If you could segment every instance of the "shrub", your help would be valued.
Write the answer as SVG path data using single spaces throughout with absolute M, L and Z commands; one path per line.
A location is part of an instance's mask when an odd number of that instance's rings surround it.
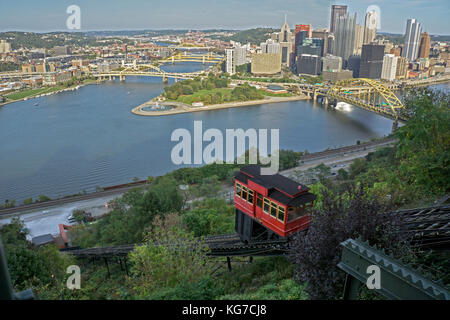
M 399 225 L 396 216 L 386 213 L 390 208 L 390 204 L 385 203 L 375 196 L 367 196 L 364 192 L 364 187 L 350 187 L 345 194 L 337 196 L 332 195 L 327 191 L 323 191 L 323 207 L 319 210 L 314 210 L 311 224 L 306 235 L 298 234 L 295 238 L 290 250 L 290 258 L 294 265 L 297 281 L 307 283 L 306 291 L 312 299 L 338 299 L 342 295 L 344 275 L 336 266 L 340 260 L 342 250 L 339 244 L 346 239 L 360 236 L 363 241 L 369 240 L 372 245 L 377 244 L 388 250 L 399 250 L 400 233 L 393 232 Z

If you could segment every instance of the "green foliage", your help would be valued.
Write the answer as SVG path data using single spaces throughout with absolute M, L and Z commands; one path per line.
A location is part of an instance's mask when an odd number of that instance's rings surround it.
M 34 202 L 43 202 L 50 201 L 51 199 L 50 197 L 43 195 L 39 195 L 37 200 Z
M 64 280 L 66 267 L 73 263 L 72 259 L 60 253 L 58 248 L 54 245 L 47 245 L 40 247 L 34 247 L 31 243 L 26 240 L 26 234 L 23 223 L 19 218 L 13 218 L 10 223 L 2 226 L 0 232 L 5 251 L 9 271 L 12 283 L 16 290 L 24 290 L 30 287 L 37 288 L 43 286 L 52 286 Z
M 279 162 L 280 170 L 284 170 L 298 166 L 300 160 L 303 155 L 303 152 L 297 152 L 290 150 L 280 150 L 279 155 Z
M 259 288 L 253 292 L 242 294 L 231 294 L 220 297 L 220 299 L 227 300 L 307 300 L 308 296 L 304 290 L 305 285 L 300 285 L 291 279 L 284 279 L 279 282 L 266 284 Z
M 147 190 L 138 189 L 134 189 L 128 192 L 120 199 L 114 200 L 114 209 L 106 216 L 93 224 L 84 226 L 76 226 L 70 230 L 72 241 L 75 245 L 79 245 L 83 247 L 89 247 L 97 245 L 105 245 L 138 243 L 144 240 L 144 232 L 150 230 L 155 216 L 163 216 L 168 213 L 174 212 L 178 212 L 182 209 L 184 201 L 183 197 L 178 192 L 177 184 L 173 178 L 167 176 L 157 178 Z
M 147 235 L 147 240 L 145 244 L 140 246 L 136 246 L 135 250 L 129 253 L 129 259 L 133 265 L 132 272 L 134 276 L 130 279 L 133 289 L 140 298 L 147 298 L 161 289 L 168 288 L 175 288 L 180 284 L 187 285 L 200 281 L 204 276 L 210 274 L 212 265 L 208 261 L 206 254 L 208 253 L 209 249 L 201 240 L 194 238 L 192 234 L 184 231 L 179 227 L 179 223 L 172 217 L 172 221 L 163 220 L 159 218 L 155 220 L 153 231 Z M 172 245 L 168 246 L 159 245 L 162 243 L 169 243 Z
M 300 285 L 292 281 L 293 277 L 293 265 L 287 261 L 285 257 L 265 257 L 263 258 L 255 258 L 252 264 L 244 264 L 233 266 L 232 272 L 227 272 L 221 275 L 221 279 L 226 295 L 217 298 L 220 299 L 261 299 L 265 300 L 270 299 L 307 299 L 303 289 L 304 285 Z
M 397 156 L 400 160 L 398 168 L 408 184 L 412 185 L 417 190 L 424 190 L 430 193 L 442 193 L 450 190 L 450 173 L 449 169 L 450 159 L 450 111 L 449 106 L 450 94 L 428 89 L 421 88 L 406 95 L 405 104 L 410 117 L 407 123 L 396 131 L 395 135 L 399 138 L 399 142 L 397 146 Z
M 242 43 L 250 43 L 258 45 L 262 42 L 265 42 L 269 37 L 272 32 L 275 32 L 275 29 L 269 28 L 257 28 L 253 29 L 245 30 L 238 32 L 231 37 L 230 40 L 236 41 Z
M 193 187 L 193 194 L 198 197 L 209 197 L 216 196 L 219 192 L 221 190 L 222 186 L 217 176 L 213 175 L 214 176 L 203 178 L 201 182 L 197 186 Z
M 384 197 L 390 198 L 396 206 L 414 202 L 419 205 L 419 201 L 426 201 L 443 195 L 450 187 L 449 179 L 450 139 L 450 126 L 449 117 L 450 113 L 448 107 L 449 94 L 436 92 L 425 88 L 421 88 L 407 92 L 404 103 L 407 109 L 406 116 L 410 118 L 405 125 L 397 129 L 395 135 L 398 139 L 398 143 L 393 147 L 384 147 L 370 154 L 364 159 L 356 159 L 350 167 L 349 177 L 356 182 L 366 185 L 366 191 Z
M 247 63 L 242 65 L 236 66 L 236 72 L 239 73 L 250 73 L 251 69 L 251 63 Z
M 228 85 L 228 81 L 226 78 L 222 78 L 215 76 L 211 74 L 206 79 L 202 79 L 198 78 L 191 80 L 185 80 L 164 88 L 166 97 L 171 100 L 175 100 L 186 103 L 191 103 L 194 101 L 202 101 L 210 103 L 213 99 L 211 96 L 211 94 L 216 96 L 214 99 L 218 99 L 218 95 L 224 90 L 214 90 L 217 89 L 226 88 Z M 187 97 L 183 96 L 190 96 L 194 95 L 194 96 L 187 100 Z
M 14 71 L 19 70 L 19 65 L 13 62 L 0 62 L 0 72 Z
M 196 237 L 211 235 L 230 233 L 234 231 L 234 219 L 235 211 L 234 206 L 227 204 L 225 200 L 221 199 L 208 199 L 194 204 L 195 208 L 183 214 L 183 223 L 189 231 L 193 232 Z

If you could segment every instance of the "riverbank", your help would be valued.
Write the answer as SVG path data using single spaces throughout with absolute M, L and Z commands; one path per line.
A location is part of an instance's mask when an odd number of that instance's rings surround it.
M 306 100 L 311 99 L 305 95 L 300 96 L 284 97 L 279 97 L 265 96 L 264 99 L 247 101 L 228 102 L 226 103 L 209 105 L 198 107 L 194 107 L 190 105 L 182 103 L 176 102 L 170 102 L 169 104 L 174 106 L 171 110 L 151 111 L 147 111 L 142 108 L 150 107 L 156 100 L 152 99 L 132 109 L 131 112 L 137 115 L 146 116 L 160 116 L 178 114 L 192 112 L 208 111 L 222 109 L 239 107 L 257 105 L 272 103 L 287 102 L 302 100 Z
M 366 156 L 370 152 L 374 151 L 379 147 L 383 147 L 394 143 L 395 139 L 388 137 L 377 140 L 354 145 L 351 145 L 333 149 L 329 149 L 304 155 L 297 166 L 280 172 L 280 174 L 289 176 L 297 173 L 298 170 L 302 170 L 319 164 L 323 162 L 329 165 L 335 162 L 340 162 Z M 91 193 L 56 199 L 49 200 L 49 201 L 0 209 L 0 219 L 7 218 L 19 214 L 30 212 L 41 209 L 45 209 L 51 207 L 55 207 L 77 202 L 112 196 L 119 196 L 133 188 L 149 186 L 141 180 L 140 184 L 133 182 L 115 186 L 105 187 L 104 190 Z
M 97 83 L 96 80 L 85 80 L 85 82 L 78 84 L 76 84 L 66 88 L 62 88 L 54 90 L 51 89 L 55 89 L 55 87 L 41 88 L 42 90 L 36 89 L 40 90 L 34 94 L 31 94 L 18 99 L 10 99 L 4 102 L 0 103 L 0 107 L 11 103 L 27 100 L 44 96 L 56 94 L 61 92 L 77 90 L 82 87 L 88 85 Z M 18 95 L 21 92 L 17 92 Z

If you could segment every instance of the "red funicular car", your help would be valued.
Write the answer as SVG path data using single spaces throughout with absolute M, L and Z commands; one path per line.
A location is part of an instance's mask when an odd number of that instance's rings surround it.
M 310 216 L 308 212 L 316 197 L 311 193 L 308 192 L 309 188 L 279 174 L 271 175 L 261 175 L 260 172 L 261 167 L 257 165 L 247 165 L 235 174 L 235 189 L 234 202 L 236 209 L 236 216 L 235 227 L 236 231 L 244 242 L 263 240 L 278 239 L 283 239 L 294 233 L 307 229 L 310 222 Z

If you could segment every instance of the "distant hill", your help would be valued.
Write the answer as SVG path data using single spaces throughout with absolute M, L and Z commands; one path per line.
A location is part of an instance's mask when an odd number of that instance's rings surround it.
M 277 31 L 277 29 L 269 28 L 254 28 L 256 29 L 252 29 L 240 31 L 231 36 L 230 39 L 231 40 L 239 42 L 243 44 L 248 43 L 258 45 L 262 42 L 266 41 L 270 36 L 270 33 Z

